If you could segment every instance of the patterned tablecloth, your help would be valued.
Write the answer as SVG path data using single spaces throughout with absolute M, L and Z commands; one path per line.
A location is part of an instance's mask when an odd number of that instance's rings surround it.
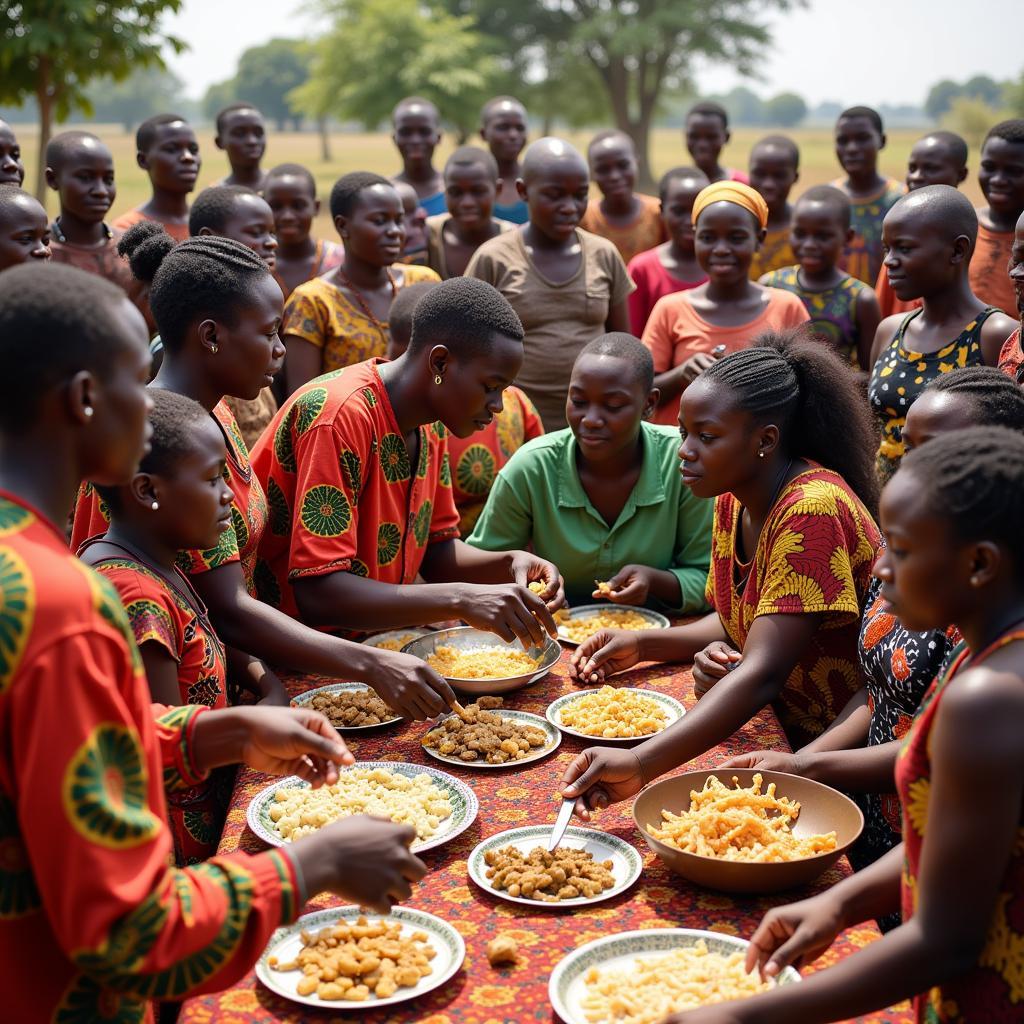
M 310 1021 L 439 1024 L 520 1024 L 558 1021 L 548 1001 L 547 980 L 557 961 L 580 945 L 615 931 L 667 927 L 707 929 L 747 937 L 770 906 L 793 901 L 835 883 L 851 871 L 845 857 L 812 888 L 764 898 L 733 896 L 703 890 L 668 871 L 646 847 L 631 818 L 629 800 L 600 813 L 594 825 L 629 842 L 644 855 L 644 872 L 634 887 L 621 896 L 588 910 L 562 911 L 513 905 L 483 893 L 467 876 L 467 856 L 481 839 L 514 826 L 552 821 L 557 807 L 553 795 L 563 769 L 585 745 L 567 736 L 553 756 L 520 769 L 475 770 L 443 765 L 423 753 L 419 741 L 426 728 L 422 723 L 382 729 L 347 741 L 357 760 L 392 760 L 430 764 L 467 780 L 480 799 L 480 814 L 472 826 L 449 844 L 423 854 L 430 872 L 414 889 L 408 906 L 430 912 L 452 923 L 466 940 L 467 954 L 463 967 L 447 984 L 418 1000 L 380 1010 L 350 1011 L 341 1006 L 320 1012 L 289 1002 L 267 991 L 250 972 L 238 985 L 222 993 L 193 998 L 184 1004 L 180 1024 L 257 1024 Z M 727 741 L 691 766 L 709 768 L 732 754 L 759 748 L 789 749 L 775 714 L 768 708 Z M 246 828 L 246 809 L 252 797 L 272 780 L 246 768 L 238 777 L 220 850 L 260 850 L 264 845 Z M 506 698 L 506 706 L 543 715 L 549 702 L 572 689 L 564 658 L 544 680 Z M 694 704 L 690 671 L 668 671 L 669 666 L 646 666 L 619 677 L 621 682 L 668 692 L 690 707 Z M 872 924 L 848 930 L 814 966 L 825 967 L 880 937 Z M 490 968 L 485 953 L 486 942 L 500 931 L 515 936 L 521 950 L 518 964 L 511 968 Z M 913 1020 L 908 1004 L 857 1020 L 894 1024 Z M 298 693 L 324 682 L 311 676 L 288 679 L 289 691 Z M 342 904 L 336 897 L 322 897 L 312 901 L 307 910 Z

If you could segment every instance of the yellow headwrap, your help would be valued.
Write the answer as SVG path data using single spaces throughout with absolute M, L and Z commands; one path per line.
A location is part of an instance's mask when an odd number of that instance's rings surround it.
M 750 186 L 733 180 L 723 180 L 705 187 L 697 196 L 694 202 L 691 215 L 693 224 L 696 225 L 699 215 L 705 208 L 713 203 L 724 201 L 738 205 L 753 214 L 763 229 L 767 226 L 769 212 L 767 205 L 760 193 Z

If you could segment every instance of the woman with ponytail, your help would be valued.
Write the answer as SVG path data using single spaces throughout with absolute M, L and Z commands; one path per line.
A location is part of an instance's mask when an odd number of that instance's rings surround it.
M 814 738 L 831 723 L 861 685 L 857 665 L 858 627 L 880 538 L 873 516 L 878 497 L 871 459 L 876 445 L 870 414 L 853 371 L 829 350 L 797 335 L 765 334 L 751 348 L 726 356 L 703 372 L 684 392 L 680 414 L 682 476 L 695 496 L 716 498 L 712 555 L 706 594 L 714 612 L 696 622 L 664 631 L 602 631 L 578 647 L 570 671 L 580 682 L 594 683 L 643 661 L 691 662 L 708 687 L 697 707 L 672 727 L 628 752 L 593 747 L 576 758 L 562 779 L 564 796 L 577 799 L 580 816 L 632 795 L 658 775 L 684 763 L 723 741 L 767 704 L 772 703 L 794 747 Z

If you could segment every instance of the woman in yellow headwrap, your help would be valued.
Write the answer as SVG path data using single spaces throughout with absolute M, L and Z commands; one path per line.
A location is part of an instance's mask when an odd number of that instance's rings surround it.
M 691 210 L 695 231 L 695 256 L 709 280 L 696 288 L 666 296 L 654 306 L 641 339 L 653 356 L 661 398 L 653 419 L 660 423 L 676 425 L 680 398 L 687 385 L 718 356 L 747 347 L 761 331 L 790 329 L 808 321 L 806 309 L 796 296 L 780 289 L 762 286 L 749 280 L 750 264 L 765 235 L 769 209 L 758 191 L 738 181 L 719 181 L 700 191 Z

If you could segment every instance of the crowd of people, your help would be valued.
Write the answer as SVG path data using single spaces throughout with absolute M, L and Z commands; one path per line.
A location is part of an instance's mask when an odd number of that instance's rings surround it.
M 459 620 L 530 647 L 557 633 L 554 616 L 566 602 L 651 606 L 686 623 L 662 631 L 600 631 L 574 652 L 569 671 L 579 684 L 599 683 L 643 661 L 692 663 L 697 705 L 683 719 L 635 748 L 588 748 L 554 782 L 585 820 L 718 744 L 770 704 L 793 750 L 751 751 L 726 764 L 802 774 L 856 795 L 867 817 L 849 879 L 813 898 L 770 911 L 753 936 L 747 965 L 768 975 L 813 961 L 842 929 L 875 917 L 885 937 L 800 985 L 679 1016 L 688 1023 L 840 1020 L 913 997 L 918 1021 L 1021 1021 L 1024 935 L 1024 349 L 1024 119 L 994 124 L 976 157 L 982 209 L 957 190 L 970 173 L 968 145 L 949 131 L 929 132 L 913 146 L 904 182 L 878 172 L 887 137 L 876 110 L 851 106 L 835 122 L 836 181 L 796 194 L 800 153 L 792 138 L 771 134 L 751 149 L 748 174 L 721 163 L 731 135 L 725 109 L 701 102 L 689 111 L 683 140 L 691 161 L 666 172 L 654 197 L 637 192 L 638 157 L 628 134 L 601 131 L 583 154 L 556 136 L 527 143 L 528 111 L 513 97 L 495 97 L 481 110 L 481 146 L 460 146 L 439 170 L 440 111 L 410 96 L 392 114 L 401 168 L 391 178 L 368 170 L 340 176 L 326 199 L 338 240 L 312 236 L 321 201 L 311 171 L 292 162 L 265 169 L 265 119 L 248 103 L 225 108 L 215 127 L 231 173 L 193 198 L 202 159 L 193 127 L 173 113 L 147 119 L 135 135 L 151 198 L 112 220 L 117 176 L 109 147 L 88 131 L 61 132 L 46 148 L 46 180 L 60 204 L 54 220 L 27 191 L 15 131 L 0 121 L 0 341 L 12 370 L 0 399 L 0 933 L 11 1020 L 151 1019 L 154 1005 L 229 986 L 251 968 L 273 931 L 324 890 L 383 913 L 425 875 L 408 827 L 358 816 L 261 855 L 216 853 L 237 765 L 329 784 L 353 757 L 323 716 L 289 704 L 279 673 L 304 672 L 364 681 L 404 718 L 428 720 L 454 704 L 450 685 L 419 659 L 355 642 L 371 631 Z

